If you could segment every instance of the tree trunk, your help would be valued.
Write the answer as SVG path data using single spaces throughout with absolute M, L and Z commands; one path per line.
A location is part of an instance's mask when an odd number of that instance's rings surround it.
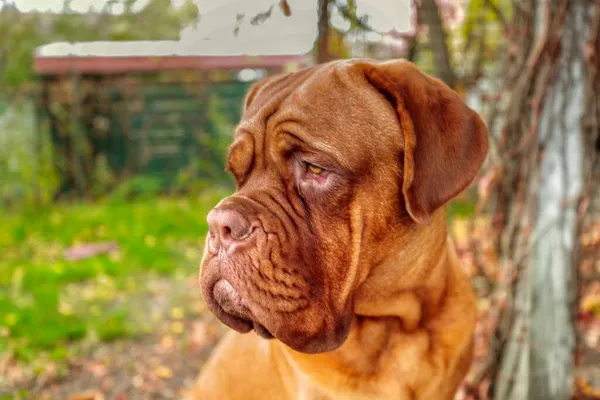
M 329 29 L 329 5 L 331 2 L 331 0 L 318 0 L 318 27 L 317 50 L 317 63 L 323 63 L 331 60 L 331 56 L 329 50 L 329 38 L 330 34 Z
M 447 37 L 436 1 L 437 0 L 421 0 L 421 4 L 418 11 L 419 21 L 428 26 L 428 37 L 434 59 L 434 67 L 436 76 L 446 83 L 449 86 L 453 88 L 456 87 L 457 79 L 451 64 L 450 54 L 447 43 Z
M 574 311 L 577 285 L 575 284 L 578 245 L 577 206 L 583 192 L 583 136 L 581 120 L 584 114 L 584 86 L 585 82 L 584 43 L 580 29 L 589 33 L 589 23 L 586 24 L 585 17 L 590 10 L 589 0 L 571 0 L 565 21 L 560 41 L 562 49 L 556 78 L 548 91 L 539 127 L 538 141 L 544 152 L 541 163 L 541 181 L 538 198 L 538 209 L 533 238 L 534 254 L 532 288 L 531 341 L 530 399 L 570 399 L 572 394 L 575 341 Z
M 592 16 L 600 5 L 589 0 L 524 0 L 515 5 L 510 65 L 506 75 L 509 100 L 497 149 L 502 160 L 499 167 L 502 180 L 493 192 L 495 203 L 495 224 L 500 233 L 498 244 L 504 264 L 504 281 L 497 294 L 500 307 L 497 329 L 493 337 L 492 359 L 498 360 L 494 373 L 492 387 L 494 400 L 566 400 L 571 398 L 573 379 L 573 354 L 576 342 L 575 326 L 576 272 L 582 204 L 591 186 L 591 158 L 595 156 L 594 149 L 589 144 L 598 127 L 598 119 L 593 120 L 594 130 L 582 124 L 590 102 L 598 98 L 591 80 L 597 80 L 586 64 L 588 40 L 592 41 L 593 53 L 598 53 L 597 26 L 593 27 Z

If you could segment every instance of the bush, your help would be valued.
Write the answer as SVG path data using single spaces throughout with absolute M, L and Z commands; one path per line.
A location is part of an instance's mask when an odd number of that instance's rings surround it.
M 30 99 L 19 99 L 9 105 L 5 102 L 3 107 L 0 103 L 0 206 L 16 203 L 31 205 L 51 202 L 58 186 L 58 176 L 53 166 L 51 141 L 48 134 L 48 130 L 44 127 L 40 130 L 36 121 L 33 103 Z

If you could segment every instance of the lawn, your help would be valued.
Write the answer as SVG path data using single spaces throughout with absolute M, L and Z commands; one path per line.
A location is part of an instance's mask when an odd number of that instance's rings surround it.
M 152 319 L 147 315 L 139 315 L 141 308 L 130 303 L 141 292 L 147 291 L 148 277 L 173 276 L 193 277 L 197 272 L 204 236 L 207 230 L 205 219 L 206 213 L 225 193 L 217 190 L 202 195 L 179 198 L 162 197 L 128 202 L 108 202 L 93 204 L 55 205 L 45 210 L 14 212 L 0 211 L 0 352 L 27 362 L 43 354 L 53 359 L 62 359 L 68 356 L 68 344 L 82 339 L 105 341 L 140 333 L 152 328 L 147 323 Z M 112 249 L 101 254 L 77 260 L 69 259 L 67 251 L 92 243 L 108 243 Z

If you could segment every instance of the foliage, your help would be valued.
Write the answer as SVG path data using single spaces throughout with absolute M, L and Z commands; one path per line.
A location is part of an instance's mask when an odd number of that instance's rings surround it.
M 108 197 L 109 200 L 115 202 L 124 202 L 141 199 L 150 200 L 158 196 L 161 192 L 163 188 L 163 183 L 158 177 L 140 175 L 132 178 L 117 187 Z
M 461 95 L 471 90 L 476 90 L 477 94 L 490 84 L 490 80 L 494 81 L 498 79 L 500 64 L 499 60 L 505 51 L 507 23 L 507 19 L 511 14 L 511 2 L 506 0 L 471 0 L 465 4 L 464 15 L 464 21 L 456 17 L 464 12 L 458 10 L 461 6 L 456 3 L 436 1 L 440 13 L 444 31 L 447 36 L 443 42 L 447 46 L 450 57 L 450 71 L 445 71 L 448 67 L 434 61 L 436 53 L 433 47 L 433 43 L 439 43 L 441 39 L 433 36 L 432 32 L 440 32 L 425 24 L 422 6 L 417 8 L 418 22 L 415 41 L 414 61 L 427 72 L 439 77 L 445 75 L 454 76 L 456 81 L 454 87 Z M 485 83 L 481 85 L 480 79 L 484 79 Z
M 4 114 L 0 109 L 0 208 L 18 198 L 22 205 L 30 206 L 39 203 L 45 204 L 51 200 L 57 188 L 58 180 L 53 164 L 52 146 L 46 130 L 39 131 L 34 114 L 32 101 L 20 99 L 6 108 Z
M 208 101 L 207 124 L 207 133 L 197 138 L 201 146 L 207 153 L 198 165 L 198 175 L 210 180 L 222 182 L 226 185 L 231 185 L 233 182 L 230 174 L 226 172 L 225 168 L 227 151 L 232 140 L 239 117 L 238 112 L 231 112 L 235 108 L 241 108 L 240 104 L 229 104 L 225 101 L 227 97 L 240 98 L 242 96 L 233 96 L 218 92 L 214 89 L 209 97 Z M 240 86 L 236 90 L 246 90 L 246 87 Z
M 463 85 L 473 85 L 479 78 L 497 77 L 501 59 L 506 46 L 507 23 L 512 14 L 512 5 L 510 1 L 504 0 L 471 0 L 467 7 L 464 22 L 450 32 L 450 46 L 453 51 L 453 60 L 456 70 L 463 78 Z
M 95 123 L 102 118 L 90 104 L 108 101 L 94 89 L 94 81 L 82 83 L 80 91 L 86 94 L 86 106 L 81 109 L 86 135 L 81 134 L 81 130 L 73 128 L 69 101 L 71 90 L 68 80 L 63 86 L 56 85 L 51 110 L 54 130 L 50 132 L 50 120 L 42 114 L 35 116 L 32 101 L 26 100 L 20 105 L 14 103 L 0 120 L 0 181 L 0 207 L 24 202 L 28 205 L 45 204 L 69 191 L 73 155 L 67 151 L 71 140 L 77 139 L 81 163 L 80 175 L 85 178 L 85 195 L 91 198 L 101 198 L 120 184 L 111 197 L 129 199 L 141 195 L 149 197 L 165 189 L 172 192 L 198 191 L 215 184 L 224 187 L 233 187 L 233 181 L 224 169 L 226 152 L 240 114 L 240 102 L 248 85 L 241 83 L 217 83 L 209 87 L 208 95 L 199 105 L 206 103 L 206 119 L 202 124 L 191 128 L 190 139 L 199 145 L 199 154 L 195 155 L 188 166 L 179 171 L 176 176 L 166 175 L 160 179 L 147 176 L 133 177 L 125 170 L 115 170 L 128 156 L 125 150 L 117 150 L 110 154 L 106 154 L 107 147 L 102 147 L 106 133 L 106 124 Z M 109 162 L 116 159 L 116 165 Z
M 198 20 L 198 9 L 192 0 L 186 0 L 180 7 L 174 7 L 170 0 L 150 0 L 141 8 L 138 0 L 110 0 L 103 10 L 80 14 L 69 9 L 69 1 L 65 0 L 63 13 L 37 12 L 22 13 L 10 0 L 0 0 L 0 200 L 0 207 L 10 201 L 24 200 L 26 204 L 45 203 L 53 199 L 59 184 L 48 130 L 36 120 L 34 106 L 29 99 L 37 93 L 32 62 L 35 48 L 48 42 L 63 41 L 126 40 L 154 40 L 177 39 L 181 28 Z M 101 193 L 114 184 L 114 178 L 103 159 L 98 159 L 94 171 L 95 193 Z

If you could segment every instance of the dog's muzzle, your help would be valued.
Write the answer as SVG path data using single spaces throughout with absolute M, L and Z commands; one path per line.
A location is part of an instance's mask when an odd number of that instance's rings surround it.
M 242 251 L 248 244 L 255 229 L 241 213 L 235 210 L 215 208 L 208 214 L 207 218 L 209 229 L 209 236 L 208 241 L 209 251 L 219 257 L 228 257 L 237 251 Z M 227 325 L 241 332 L 246 332 L 253 328 L 259 336 L 270 339 L 274 337 L 262 324 L 258 323 L 244 299 L 228 280 L 218 277 L 208 298 L 209 304 L 219 318 Z

